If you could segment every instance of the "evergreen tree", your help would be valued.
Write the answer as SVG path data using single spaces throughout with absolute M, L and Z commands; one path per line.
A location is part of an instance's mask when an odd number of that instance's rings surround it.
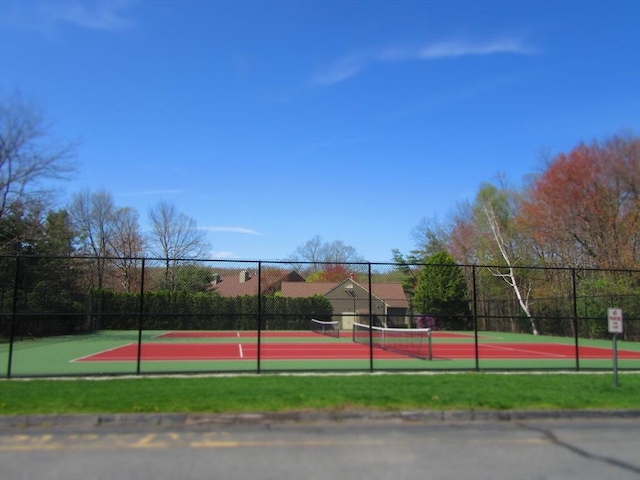
M 447 251 L 439 251 L 429 257 L 418 278 L 414 296 L 414 305 L 424 314 L 436 318 L 436 328 L 446 330 L 455 330 L 459 329 L 466 330 L 472 329 L 471 318 L 469 307 L 467 285 L 461 268 Z

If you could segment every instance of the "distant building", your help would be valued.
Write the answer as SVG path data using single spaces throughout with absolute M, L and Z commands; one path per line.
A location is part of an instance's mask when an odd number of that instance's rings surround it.
M 374 325 L 393 327 L 410 326 L 409 303 L 401 284 L 397 283 L 375 283 L 371 285 L 371 303 L 370 305 L 368 285 L 364 286 L 355 281 L 355 277 L 352 275 L 341 282 L 316 282 L 282 281 L 280 290 L 283 297 L 308 297 L 316 295 L 325 296 L 331 303 L 334 314 L 334 320 L 340 320 L 342 329 L 351 329 L 354 322 L 361 323 L 368 323 L 371 310 Z
M 215 292 L 224 297 L 230 297 L 250 295 L 257 295 L 259 284 L 262 295 L 272 295 L 280 290 L 282 282 L 305 282 L 304 278 L 295 271 L 285 273 L 275 270 L 267 270 L 262 272 L 261 282 L 258 282 L 258 275 L 247 270 L 241 270 L 238 274 L 222 276 L 214 273 L 214 278 L 206 287 L 207 291 Z

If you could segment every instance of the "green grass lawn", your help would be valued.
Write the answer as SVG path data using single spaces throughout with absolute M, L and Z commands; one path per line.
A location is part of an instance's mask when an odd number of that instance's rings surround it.
M 425 375 L 385 374 L 297 376 L 287 375 L 252 375 L 175 378 L 171 377 L 159 378 L 139 377 L 133 378 L 0 380 L 0 414 L 45 414 L 167 412 L 269 412 L 293 410 L 334 410 L 365 409 L 388 410 L 436 410 L 593 409 L 640 409 L 640 373 L 620 373 L 618 387 L 614 386 L 613 374 L 515 374 L 459 373 Z

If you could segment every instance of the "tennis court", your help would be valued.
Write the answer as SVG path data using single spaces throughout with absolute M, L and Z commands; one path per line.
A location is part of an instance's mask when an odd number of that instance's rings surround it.
M 604 340 L 582 340 L 577 348 L 572 338 L 493 332 L 433 331 L 429 329 L 381 329 L 355 324 L 352 330 L 340 330 L 333 325 L 319 325 L 303 330 L 201 330 L 133 331 L 102 331 L 91 334 L 19 341 L 15 343 L 10 357 L 5 345 L 0 345 L 0 376 L 48 376 L 53 375 L 169 373 L 285 371 L 371 371 L 398 370 L 421 371 L 435 370 L 512 369 L 575 369 L 579 362 L 580 369 L 610 369 L 612 362 L 612 344 Z M 640 345 L 636 342 L 620 342 L 617 349 L 620 369 L 640 370 Z

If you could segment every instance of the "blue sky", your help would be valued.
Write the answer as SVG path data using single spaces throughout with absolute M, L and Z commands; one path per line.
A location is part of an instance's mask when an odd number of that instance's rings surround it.
M 640 1 L 379 1 L 49 0 L 1 0 L 0 5 L 0 95 L 17 90 L 44 108 L 58 138 L 78 142 L 79 173 L 66 186 L 67 194 L 105 189 L 113 194 L 117 206 L 135 207 L 145 228 L 148 209 L 162 199 L 172 203 L 208 231 L 215 258 L 282 260 L 317 234 L 326 242 L 338 240 L 354 247 L 367 261 L 389 261 L 394 247 L 405 253 L 416 247 L 411 232 L 423 218 L 445 219 L 458 203 L 473 198 L 481 183 L 503 175 L 518 186 L 526 175 L 540 170 L 543 156 L 568 151 L 582 141 L 589 142 L 625 131 L 640 132 Z

